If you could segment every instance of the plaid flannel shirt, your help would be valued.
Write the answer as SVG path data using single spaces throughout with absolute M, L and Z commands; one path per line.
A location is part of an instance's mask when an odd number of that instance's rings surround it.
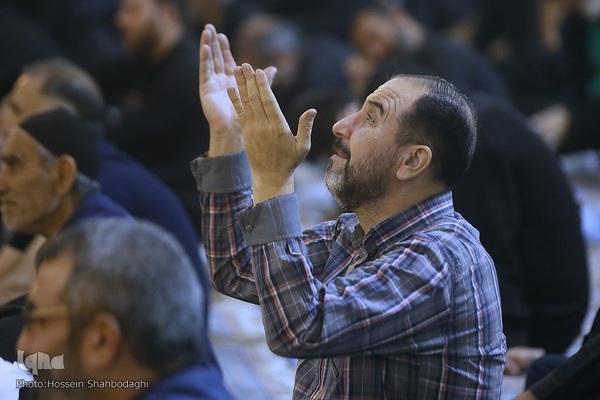
M 494 399 L 500 398 L 506 346 L 502 328 L 499 291 L 493 262 L 478 240 L 478 232 L 454 211 L 450 191 L 435 196 L 378 224 L 365 234 L 353 213 L 342 214 L 336 221 L 326 222 L 306 231 L 301 231 L 295 195 L 285 195 L 252 206 L 251 178 L 245 154 L 241 152 L 217 158 L 200 157 L 191 163 L 200 193 L 204 242 L 214 286 L 223 293 L 261 306 L 269 349 L 280 355 L 299 358 L 294 393 L 294 399 Z

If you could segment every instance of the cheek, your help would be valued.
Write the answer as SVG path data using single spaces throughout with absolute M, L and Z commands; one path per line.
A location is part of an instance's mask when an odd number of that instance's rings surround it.
M 56 200 L 56 193 L 52 186 L 48 183 L 46 179 L 24 179 L 13 183 L 11 197 L 15 203 L 20 215 L 30 216 L 33 218 L 46 213 L 52 208 Z M 35 190 L 30 189 L 35 188 Z
M 350 140 L 349 147 L 351 154 L 352 159 L 361 159 L 367 157 L 372 157 L 374 153 L 373 144 L 373 139 L 367 140 L 362 140 L 355 136 L 356 140 Z
M 65 345 L 68 335 L 68 326 L 66 321 L 61 321 L 58 320 L 49 322 L 44 325 L 34 325 L 28 328 L 24 328 L 19 337 L 17 344 L 17 351 L 22 352 L 24 358 L 38 353 L 42 353 L 51 357 L 60 356 L 65 353 Z
M 53 195 L 54 191 L 48 181 L 47 177 L 33 176 L 30 177 L 14 178 L 12 188 L 13 194 L 29 201 L 30 202 L 43 204 L 48 202 L 48 199 Z

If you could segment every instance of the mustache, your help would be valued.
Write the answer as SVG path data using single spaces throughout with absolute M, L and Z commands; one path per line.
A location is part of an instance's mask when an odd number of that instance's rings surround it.
M 344 158 L 349 160 L 350 158 L 350 151 L 348 148 L 341 139 L 336 137 L 334 140 L 333 147 L 335 153 Z

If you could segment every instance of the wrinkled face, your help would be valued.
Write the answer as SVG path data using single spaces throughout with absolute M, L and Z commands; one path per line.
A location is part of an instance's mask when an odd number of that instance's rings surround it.
M 121 35 L 126 52 L 133 57 L 143 56 L 149 53 L 155 46 L 159 39 L 158 27 L 161 22 L 162 16 L 162 9 L 156 0 L 121 0 L 119 8 L 115 16 L 115 23 Z
M 30 233 L 39 233 L 44 232 L 51 222 L 61 198 L 55 187 L 55 171 L 53 166 L 45 165 L 42 151 L 37 141 L 19 126 L 10 131 L 0 152 L 0 209 L 5 225 L 12 230 Z
M 63 255 L 55 259 L 44 261 L 41 265 L 28 295 L 24 325 L 17 343 L 17 351 L 22 353 L 23 360 L 27 360 L 36 381 L 68 381 L 73 382 L 81 376 L 72 338 L 70 334 L 70 322 L 73 311 L 62 299 L 61 294 L 72 271 L 72 261 Z M 63 391 L 56 388 L 41 391 L 39 398 L 52 399 L 87 399 L 85 384 L 83 388 L 68 388 Z M 41 362 L 46 357 L 53 361 L 49 365 Z M 34 370 L 37 366 L 37 376 Z
M 24 73 L 17 80 L 10 91 L 2 101 L 0 108 L 0 133 L 3 137 L 14 127 L 32 115 L 51 110 L 63 104 L 59 100 L 42 93 L 43 80 L 39 75 Z
M 352 26 L 350 33 L 350 40 L 358 49 L 361 54 L 370 61 L 378 63 L 389 57 L 394 51 L 394 46 L 396 30 L 388 19 L 382 17 L 374 13 L 367 12 L 363 12 L 358 14 Z
M 332 129 L 336 138 L 334 146 L 336 152 L 330 159 L 325 178 L 327 186 L 342 208 L 349 211 L 378 200 L 385 196 L 391 186 L 396 180 L 396 173 L 398 165 L 398 157 L 403 147 L 399 146 L 397 137 L 399 130 L 397 116 L 409 107 L 421 92 L 408 81 L 396 78 L 379 87 L 375 92 L 368 96 L 361 109 L 336 123 Z

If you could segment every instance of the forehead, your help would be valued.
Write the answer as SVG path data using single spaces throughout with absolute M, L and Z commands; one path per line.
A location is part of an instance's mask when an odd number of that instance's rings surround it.
M 372 104 L 381 110 L 383 115 L 387 115 L 391 113 L 395 115 L 410 107 L 413 102 L 425 93 L 424 88 L 418 85 L 413 79 L 398 77 L 390 80 L 383 84 L 366 98 L 366 105 Z
M 158 1 L 154 0 L 121 0 L 120 3 L 121 8 L 130 11 L 137 11 L 147 9 L 152 6 L 158 6 Z
M 358 13 L 354 21 L 353 27 L 355 33 L 363 33 L 370 30 L 380 31 L 386 28 L 385 22 L 387 21 L 385 17 L 374 12 L 369 10 L 364 10 Z
M 20 76 L 15 83 L 9 93 L 7 100 L 18 111 L 21 120 L 34 114 L 46 111 L 59 105 L 60 101 L 42 92 L 43 79 L 40 75 L 25 73 Z
M 39 144 L 32 136 L 20 127 L 16 126 L 11 129 L 7 135 L 3 146 L 2 147 L 2 158 L 4 158 L 8 155 L 18 155 L 23 159 L 35 156 L 40 157 Z
M 29 296 L 29 302 L 35 306 L 46 306 L 62 304 L 61 295 L 66 283 L 71 274 L 73 267 L 72 259 L 64 255 L 59 256 L 59 257 L 42 262 L 39 267 L 36 277 L 32 285 Z

